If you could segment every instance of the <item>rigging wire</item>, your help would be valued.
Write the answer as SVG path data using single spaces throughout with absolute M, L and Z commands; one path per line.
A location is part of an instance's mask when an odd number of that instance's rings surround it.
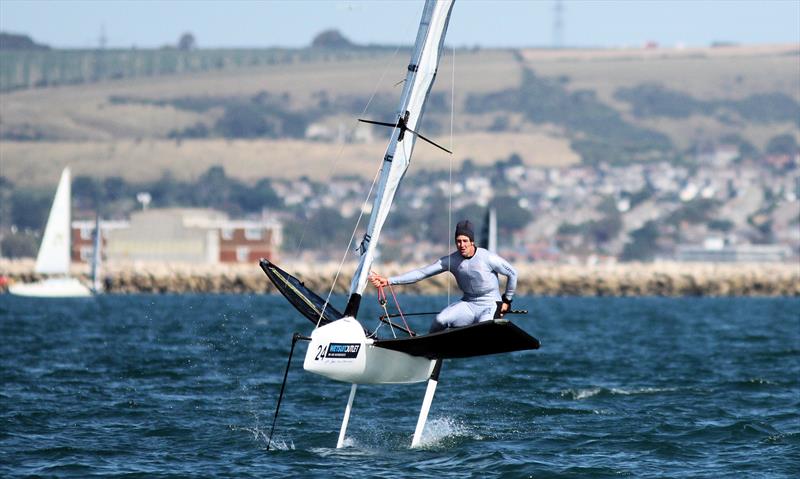
M 386 316 L 390 316 L 387 308 L 387 301 L 385 292 L 382 286 L 378 287 L 378 299 L 379 303 L 383 309 Z M 393 338 L 397 338 L 394 328 L 393 323 L 389 322 L 390 327 Z
M 361 209 L 355 225 L 338 267 L 319 317 L 315 327 L 319 327 L 321 320 L 329 302 L 339 277 L 345 261 L 355 238 L 356 233 L 361 220 L 364 214 L 364 210 L 367 206 L 373 190 L 385 163 L 383 159 L 388 151 L 390 142 L 388 143 L 381 159 L 381 165 L 373 179 Z M 392 61 L 397 55 L 402 46 L 398 45 L 390 58 L 386 63 L 380 78 L 375 84 L 373 91 L 369 99 L 360 116 L 365 116 L 366 112 L 377 93 L 378 86 L 382 83 Z M 338 157 L 342 154 L 344 146 L 343 144 L 335 161 L 338 161 Z M 353 133 L 359 122 L 356 121 L 351 133 Z M 406 31 L 413 27 L 407 24 Z M 394 135 L 395 127 L 390 134 Z
M 364 215 L 364 211 L 368 203 L 378 179 L 385 166 L 385 161 L 381 160 L 381 165 L 373 179 L 366 197 L 358 216 L 355 227 L 354 227 L 332 283 L 316 325 L 318 327 L 334 290 L 347 256 L 355 238 L 361 220 Z M 376 84 L 369 100 L 362 112 L 361 116 L 364 116 L 370 104 L 374 98 L 377 92 L 378 85 L 383 80 L 389 65 L 388 61 L 381 76 Z M 391 144 L 391 139 L 395 131 L 399 128 L 399 122 L 398 126 L 394 127 L 390 136 L 390 140 L 384 151 L 383 158 L 386 155 Z M 394 59 L 401 47 L 399 45 L 395 50 L 390 60 Z M 337 162 L 343 150 L 343 144 L 335 161 Z M 451 105 L 451 145 L 452 143 L 452 107 Z M 396 83 L 395 87 L 405 81 L 405 79 L 400 82 Z M 450 162 L 452 170 L 452 158 Z M 305 233 L 305 224 L 304 228 L 303 237 Z
M 405 327 L 407 331 L 411 331 L 409 326 L 406 321 L 405 316 L 401 308 L 394 291 L 390 284 L 388 286 L 391 293 L 397 309 Z
M 347 246 L 344 251 L 342 258 L 337 269 L 336 273 L 317 322 L 316 326 L 318 328 L 325 310 L 328 304 L 341 272 L 343 266 L 354 240 L 360 222 L 364 214 L 364 210 L 367 204 L 382 169 L 381 167 L 376 174 L 369 189 L 367 196 L 361 209 L 359 215 Z
M 384 68 L 379 78 L 375 83 L 371 94 L 360 114 L 357 118 L 364 117 L 374 99 L 377 94 L 379 86 L 382 84 L 385 77 L 397 54 L 401 48 L 399 45 L 385 63 Z M 346 143 L 342 142 L 331 164 L 330 171 L 336 171 L 344 150 Z M 308 219 L 303 223 L 303 227 L 297 246 L 297 251 L 301 250 L 304 239 L 307 230 L 308 220 Z M 359 126 L 359 122 L 356 120 L 348 132 L 348 136 L 352 137 Z
M 327 296 L 316 326 L 318 328 L 322 318 L 322 314 L 329 303 L 329 301 L 339 277 L 347 256 L 354 241 L 360 222 L 364 215 L 364 211 L 368 204 L 376 183 L 381 173 L 386 166 L 386 162 L 383 160 L 388 152 L 388 150 L 391 145 L 391 140 L 387 145 L 381 158 L 381 165 L 376 173 L 370 186 L 369 190 L 360 210 L 358 217 L 347 246 L 344 251 L 342 258 L 337 269 L 337 271 Z M 399 128 L 396 127 L 392 129 L 392 135 L 394 135 L 394 131 Z

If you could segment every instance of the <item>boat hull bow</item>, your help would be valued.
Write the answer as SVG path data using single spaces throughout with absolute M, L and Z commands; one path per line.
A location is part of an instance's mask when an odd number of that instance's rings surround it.
M 70 277 L 59 277 L 55 278 L 50 278 L 33 283 L 22 283 L 14 284 L 9 287 L 9 293 L 19 296 L 34 297 L 64 298 L 73 297 L 88 297 L 92 296 L 91 290 L 77 279 Z
M 375 346 L 373 339 L 367 337 L 360 323 L 352 317 L 346 317 L 314 330 L 305 356 L 304 365 L 305 370 L 334 380 L 357 384 L 398 384 L 422 382 L 428 379 L 434 367 L 434 361 L 426 358 Z

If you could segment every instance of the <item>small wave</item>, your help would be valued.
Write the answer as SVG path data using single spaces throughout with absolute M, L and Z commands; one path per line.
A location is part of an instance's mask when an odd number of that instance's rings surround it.
M 750 386 L 773 385 L 777 384 L 767 379 L 755 377 L 754 378 L 750 378 L 734 382 L 733 384 L 736 385 L 748 387 Z
M 358 445 L 357 441 L 353 438 L 345 436 L 344 440 L 342 441 L 344 449 L 345 448 L 354 448 L 358 446 Z
M 631 395 L 650 394 L 656 394 L 664 392 L 672 392 L 678 389 L 674 387 L 662 388 L 653 387 L 631 388 L 613 388 L 591 387 L 593 388 L 569 389 L 561 391 L 561 396 L 577 400 L 582 400 L 597 396 Z
M 554 407 L 539 407 L 530 409 L 530 412 L 536 416 L 577 415 L 588 415 L 595 414 L 593 415 L 606 414 L 606 411 L 602 410 L 578 408 Z
M 342 448 L 330 447 L 311 447 L 309 451 L 322 457 L 346 457 L 350 458 L 365 457 L 371 457 L 381 453 L 386 450 L 379 448 L 371 447 L 360 442 L 352 438 L 345 437 Z
M 257 426 L 253 427 L 243 426 L 231 426 L 231 431 L 244 431 L 250 433 L 254 441 L 262 444 L 266 448 L 269 443 L 269 449 L 278 450 L 296 450 L 293 441 L 286 442 L 285 440 L 279 440 L 273 439 L 270 443 L 266 431 Z
M 779 437 L 782 433 L 766 422 L 739 420 L 730 422 L 718 421 L 710 421 L 704 424 L 700 424 L 697 428 L 686 432 L 683 436 L 689 438 L 697 439 L 705 441 L 720 441 L 753 439 L 768 440 Z
M 422 434 L 418 447 L 425 448 L 444 446 L 460 437 L 466 437 L 477 440 L 479 440 L 483 437 L 475 433 L 462 423 L 454 419 L 447 417 L 442 418 L 436 418 L 427 422 Z
M 598 388 L 593 388 L 573 390 L 569 390 L 562 392 L 562 396 L 572 397 L 572 399 L 581 400 L 589 398 L 595 396 L 599 394 L 603 391 L 603 388 L 596 387 Z
M 275 450 L 284 451 L 295 450 L 295 446 L 293 441 L 288 442 L 281 440 L 272 440 L 270 448 L 271 450 Z
M 647 387 L 642 388 L 627 389 L 621 388 L 613 388 L 609 391 L 613 394 L 626 395 L 649 394 L 655 394 L 663 392 L 673 392 L 678 390 L 674 387 L 665 388 Z
M 763 438 L 763 442 L 771 444 L 781 444 L 783 443 L 788 444 L 792 443 L 795 438 L 800 438 L 800 433 L 788 432 L 790 433 L 777 433 L 769 436 L 764 439 Z

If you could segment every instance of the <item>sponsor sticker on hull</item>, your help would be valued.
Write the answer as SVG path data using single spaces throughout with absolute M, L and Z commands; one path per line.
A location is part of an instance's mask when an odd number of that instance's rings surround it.
M 330 343 L 324 358 L 353 359 L 357 357 L 360 349 L 361 343 Z

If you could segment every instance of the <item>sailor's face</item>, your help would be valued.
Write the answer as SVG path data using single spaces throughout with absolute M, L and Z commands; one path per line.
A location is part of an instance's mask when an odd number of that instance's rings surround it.
M 455 239 L 456 246 L 460 254 L 465 257 L 470 257 L 474 254 L 475 250 L 474 242 L 470 240 L 468 236 L 464 235 L 458 235 Z

